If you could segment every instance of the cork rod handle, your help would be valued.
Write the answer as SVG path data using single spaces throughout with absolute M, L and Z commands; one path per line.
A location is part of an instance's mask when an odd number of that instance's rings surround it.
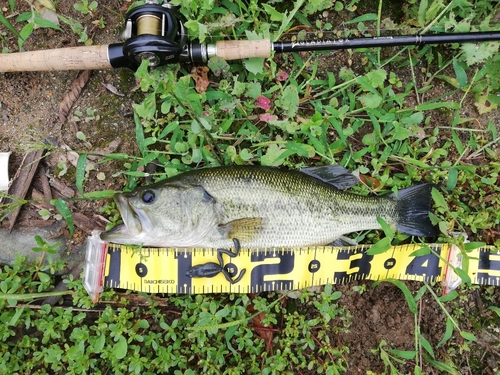
M 231 60 L 248 58 L 255 57 L 263 57 L 265 58 L 270 57 L 271 51 L 271 43 L 269 39 L 264 39 L 262 40 L 238 41 L 239 40 L 229 41 L 219 41 L 216 43 L 217 55 L 225 60 Z
M 69 48 L 33 51 L 8 54 L 0 54 L 0 72 L 40 71 L 76 70 L 111 69 L 108 53 L 108 45 L 96 46 L 74 47 Z

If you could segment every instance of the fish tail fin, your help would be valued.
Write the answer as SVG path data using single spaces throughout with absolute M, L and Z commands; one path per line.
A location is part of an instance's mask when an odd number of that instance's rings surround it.
M 431 237 L 437 236 L 438 232 L 437 227 L 432 224 L 429 215 L 432 206 L 431 189 L 436 186 L 432 184 L 421 184 L 404 189 L 399 191 L 397 197 L 393 194 L 393 198 L 397 199 L 397 213 L 398 218 L 396 222 L 396 228 L 401 232 L 409 235 Z

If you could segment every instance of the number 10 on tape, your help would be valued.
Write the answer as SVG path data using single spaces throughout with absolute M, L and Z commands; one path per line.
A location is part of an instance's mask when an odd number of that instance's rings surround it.
M 382 254 L 370 255 L 365 252 L 371 247 L 365 245 L 346 247 L 318 246 L 295 248 L 241 249 L 237 257 L 222 256 L 221 272 L 217 272 L 211 277 L 192 278 L 185 274 L 193 267 L 211 262 L 218 267 L 218 249 L 150 248 L 137 248 L 106 243 L 100 240 L 98 231 L 88 239 L 84 279 L 84 286 L 95 302 L 103 288 L 117 288 L 152 293 L 178 293 L 191 294 L 214 293 L 255 293 L 267 291 L 300 289 L 315 285 L 347 283 L 352 280 L 372 280 L 393 279 L 435 282 L 443 281 L 446 293 L 457 286 L 461 280 L 452 269 L 462 265 L 460 249 L 448 244 L 405 245 L 392 247 Z M 477 249 L 468 254 L 469 262 L 467 273 L 473 284 L 500 285 L 500 255 L 492 251 L 491 247 Z M 244 270 L 246 271 L 237 283 L 231 284 L 222 273 L 222 268 L 233 278 Z M 432 250 L 418 256 L 410 255 L 424 246 Z

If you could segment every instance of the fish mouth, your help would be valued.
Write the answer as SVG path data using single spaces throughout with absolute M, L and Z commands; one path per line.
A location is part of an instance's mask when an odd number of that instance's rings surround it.
M 130 241 L 139 236 L 145 230 L 152 227 L 150 220 L 142 210 L 135 209 L 129 202 L 129 194 L 118 194 L 114 196 L 114 200 L 123 222 L 123 224 L 119 225 L 112 229 L 101 234 L 101 239 L 108 241 L 122 242 L 126 241 Z

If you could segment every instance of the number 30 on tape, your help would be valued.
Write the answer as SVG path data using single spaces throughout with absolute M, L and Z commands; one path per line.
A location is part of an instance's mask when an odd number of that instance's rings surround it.
M 352 280 L 378 280 L 392 278 L 402 280 L 411 280 L 435 282 L 444 281 L 446 289 L 454 289 L 462 280 L 452 271 L 453 267 L 461 267 L 460 249 L 447 244 L 427 244 L 432 251 L 426 255 L 409 256 L 424 245 L 407 245 L 391 247 L 387 252 L 369 256 L 366 251 L 371 247 L 364 245 L 349 247 L 317 246 L 300 248 L 242 249 L 235 258 L 223 254 L 220 269 L 217 249 L 136 248 L 102 242 L 96 234 L 88 240 L 84 278 L 85 288 L 96 302 L 102 288 L 117 288 L 152 293 L 182 293 L 186 294 L 219 293 L 255 293 L 267 291 L 300 289 L 315 285 L 347 283 Z M 491 247 L 477 249 L 468 254 L 469 260 L 468 274 L 473 284 L 500 285 L 500 255 Z M 193 278 L 185 275 L 192 267 L 209 262 L 214 265 L 213 277 Z M 222 267 L 234 279 L 242 270 L 246 271 L 237 283 L 228 282 L 222 271 Z

